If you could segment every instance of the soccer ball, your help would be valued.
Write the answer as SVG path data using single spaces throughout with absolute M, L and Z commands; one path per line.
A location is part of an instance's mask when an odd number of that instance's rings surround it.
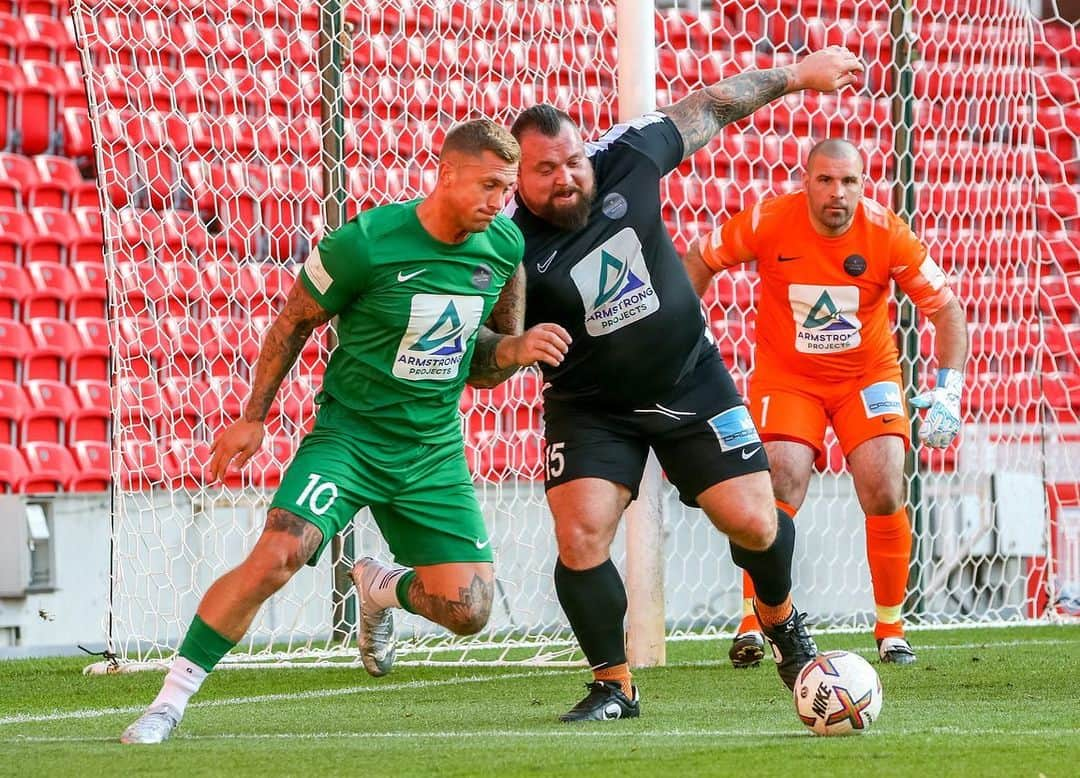
M 815 660 L 804 667 L 797 676 L 794 687 L 794 702 L 800 720 L 816 734 L 826 736 L 864 733 L 878 717 L 882 706 L 883 694 L 879 677 L 871 665 L 858 655 L 843 651 L 830 651 L 819 654 Z

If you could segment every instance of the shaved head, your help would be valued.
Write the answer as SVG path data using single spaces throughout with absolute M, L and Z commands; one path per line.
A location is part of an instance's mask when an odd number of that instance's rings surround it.
M 831 138 L 822 141 L 813 146 L 807 157 L 806 168 L 809 173 L 817 157 L 823 157 L 831 160 L 852 161 L 857 161 L 861 175 L 863 167 L 862 157 L 857 147 L 845 139 Z

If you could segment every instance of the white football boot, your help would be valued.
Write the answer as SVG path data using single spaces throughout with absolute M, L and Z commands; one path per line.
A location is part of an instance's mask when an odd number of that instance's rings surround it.
M 395 565 L 386 565 L 371 557 L 363 557 L 355 563 L 350 574 L 359 594 L 360 604 L 360 613 L 358 629 L 358 646 L 363 665 L 370 675 L 380 677 L 390 672 L 394 662 L 396 650 L 396 639 L 392 608 L 380 605 L 373 600 L 372 589 L 387 589 L 391 579 L 394 583 L 406 569 Z
M 157 744 L 167 740 L 180 723 L 181 715 L 173 706 L 166 703 L 161 703 L 147 709 L 140 717 L 125 729 L 120 738 L 122 744 Z

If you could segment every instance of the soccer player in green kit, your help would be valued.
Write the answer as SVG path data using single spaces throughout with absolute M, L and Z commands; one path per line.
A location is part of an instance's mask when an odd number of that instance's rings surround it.
M 428 198 L 367 210 L 324 238 L 311 254 L 262 345 L 249 398 L 241 417 L 212 444 L 211 475 L 220 480 L 232 463 L 241 467 L 261 448 L 265 417 L 280 385 L 313 330 L 337 314 L 339 344 L 332 354 L 320 396 L 316 426 L 303 440 L 270 506 L 264 531 L 244 562 L 217 580 L 204 595 L 157 699 L 120 737 L 123 743 L 158 743 L 168 738 L 180 721 L 188 701 L 215 665 L 244 636 L 260 606 L 305 564 L 314 564 L 332 536 L 346 527 L 360 508 L 369 506 L 399 566 L 362 558 L 352 570 L 361 598 L 360 649 L 365 668 L 375 676 L 387 673 L 393 660 L 392 607 L 403 607 L 462 635 L 480 631 L 490 614 L 494 582 L 491 549 L 465 460 L 457 405 L 465 382 L 492 387 L 522 366 L 539 361 L 558 366 L 569 346 L 569 335 L 558 325 L 540 324 L 522 333 L 524 297 L 523 238 L 516 225 L 499 213 L 516 180 L 520 149 L 507 130 L 483 118 L 452 127 L 440 152 L 438 182 Z

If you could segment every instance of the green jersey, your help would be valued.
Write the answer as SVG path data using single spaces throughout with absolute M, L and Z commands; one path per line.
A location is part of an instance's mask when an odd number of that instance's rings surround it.
M 369 209 L 323 238 L 308 258 L 299 276 L 308 290 L 327 311 L 338 315 L 338 345 L 331 356 L 322 390 L 349 409 L 363 416 L 363 425 L 355 432 L 369 440 L 393 442 L 405 438 L 436 443 L 461 437 L 457 405 L 468 373 L 478 327 L 486 321 L 505 283 L 521 262 L 525 242 L 515 223 L 500 214 L 484 232 L 471 234 L 460 244 L 445 244 L 432 237 L 421 225 L 416 212 L 420 200 Z

